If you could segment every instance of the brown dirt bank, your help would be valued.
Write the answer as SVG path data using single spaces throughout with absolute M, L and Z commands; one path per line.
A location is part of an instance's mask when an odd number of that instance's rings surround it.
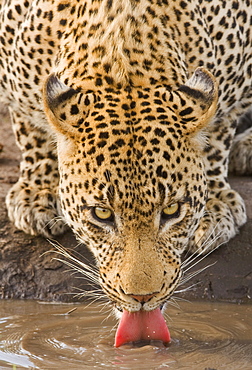
M 65 264 L 54 259 L 55 253 L 44 253 L 53 249 L 49 242 L 40 237 L 33 237 L 15 229 L 8 219 L 5 204 L 5 196 L 9 188 L 18 179 L 20 154 L 15 144 L 10 125 L 8 114 L 2 109 L 0 116 L 1 123 L 0 132 L 0 143 L 3 147 L 0 156 L 0 298 L 4 299 L 11 298 L 19 298 L 66 301 L 77 299 L 73 293 L 77 293 L 81 290 L 92 289 L 86 279 L 78 273 L 73 274 Z M 252 288 L 252 176 L 248 177 L 232 177 L 230 181 L 233 187 L 240 192 L 246 202 L 248 215 L 248 221 L 237 236 L 226 245 L 224 245 L 201 262 L 193 270 L 197 270 L 206 265 L 212 265 L 189 281 L 186 286 L 196 285 L 187 292 L 183 292 L 177 295 L 190 300 L 218 300 L 245 303 L 251 302 Z M 78 244 L 70 231 L 57 239 L 69 251 L 81 255 L 82 260 L 88 259 L 92 264 L 93 259 L 88 250 L 83 246 Z

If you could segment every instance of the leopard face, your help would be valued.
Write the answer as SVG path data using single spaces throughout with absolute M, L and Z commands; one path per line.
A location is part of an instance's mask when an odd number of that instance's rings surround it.
M 216 88 L 213 77 L 206 70 L 198 69 L 187 83 L 174 92 L 158 85 L 155 89 L 126 87 L 119 90 L 108 86 L 103 89 L 70 89 L 54 75 L 49 77 L 44 90 L 45 109 L 50 123 L 57 133 L 60 180 L 60 194 L 63 212 L 68 223 L 81 241 L 87 244 L 94 254 L 98 263 L 102 288 L 118 308 L 137 312 L 142 304 L 134 297 L 149 296 L 144 309 L 152 310 L 161 305 L 167 300 L 177 286 L 181 272 L 181 255 L 196 228 L 203 213 L 207 197 L 207 185 L 201 155 L 200 135 L 198 131 L 206 124 L 215 112 L 216 100 Z

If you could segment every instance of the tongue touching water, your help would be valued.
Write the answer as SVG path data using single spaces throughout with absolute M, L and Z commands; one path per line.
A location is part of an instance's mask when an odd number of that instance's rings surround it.
M 170 334 L 166 323 L 160 309 L 158 308 L 150 312 L 146 311 L 140 311 L 132 313 L 124 310 L 116 332 L 115 341 L 115 348 L 132 341 L 135 342 L 143 340 L 161 340 L 166 346 L 170 341 Z
M 41 369 L 45 370 L 54 369 L 69 370 L 70 365 L 72 369 L 182 369 L 199 370 L 212 369 L 239 370 L 243 369 L 250 370 L 252 366 L 252 306 L 245 305 L 213 303 L 179 302 L 178 307 L 168 306 L 165 316 L 171 335 L 171 341 L 167 347 L 158 341 L 144 342 L 138 345 L 126 344 L 118 348 L 114 348 L 114 339 L 118 322 L 110 314 L 110 307 L 103 303 L 88 305 L 47 304 L 31 301 L 0 301 L 0 369 Z

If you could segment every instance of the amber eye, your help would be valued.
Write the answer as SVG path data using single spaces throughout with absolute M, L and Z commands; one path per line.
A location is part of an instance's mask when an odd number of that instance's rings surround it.
M 93 212 L 97 219 L 101 221 L 113 221 L 113 213 L 110 209 L 101 207 L 94 207 Z
M 179 215 L 180 210 L 180 206 L 178 202 L 174 203 L 172 203 L 172 204 L 164 208 L 162 212 L 162 216 L 164 219 L 168 219 L 174 217 L 178 217 Z

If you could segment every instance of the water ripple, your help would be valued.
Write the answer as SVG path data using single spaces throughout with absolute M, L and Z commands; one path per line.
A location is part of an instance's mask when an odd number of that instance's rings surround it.
M 70 315 L 64 314 L 69 311 L 69 305 L 42 305 L 35 302 L 20 302 L 14 303 L 9 301 L 3 305 L 0 302 L 0 313 L 5 319 L 0 322 L 1 338 L 5 338 L 0 342 L 0 369 L 12 369 L 12 364 L 18 365 L 22 368 L 69 370 L 69 365 L 74 369 L 149 369 L 181 369 L 200 370 L 209 369 L 250 370 L 252 366 L 252 306 L 243 306 L 227 304 L 194 303 L 180 302 L 180 309 L 168 307 L 169 318 L 167 320 L 172 337 L 172 341 L 168 348 L 157 342 L 142 346 L 133 346 L 129 344 L 117 349 L 113 347 L 116 321 L 111 318 L 106 319 L 106 315 L 102 314 L 97 306 L 93 305 L 86 307 L 80 305 Z M 19 314 L 15 316 L 15 304 L 19 310 Z M 10 316 L 5 315 L 9 310 Z

